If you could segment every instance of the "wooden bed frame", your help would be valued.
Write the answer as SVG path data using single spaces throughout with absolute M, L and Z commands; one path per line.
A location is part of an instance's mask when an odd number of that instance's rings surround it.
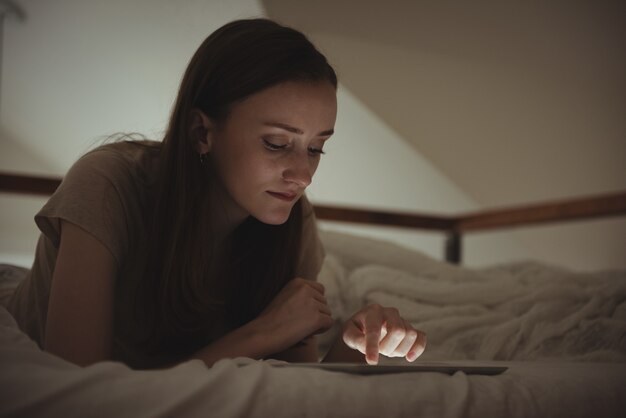
M 454 216 L 442 216 L 351 208 L 322 205 L 314 205 L 316 214 L 319 219 L 351 223 L 359 223 L 439 231 L 446 234 L 445 255 L 446 261 L 459 264 L 462 258 L 462 237 L 464 233 L 545 223 L 558 222 L 626 215 L 626 192 L 615 193 L 576 199 L 546 202 L 530 205 L 471 213 Z M 61 178 L 55 178 L 5 173 L 0 173 L 0 192 L 17 193 L 33 195 L 51 195 L 61 182 Z

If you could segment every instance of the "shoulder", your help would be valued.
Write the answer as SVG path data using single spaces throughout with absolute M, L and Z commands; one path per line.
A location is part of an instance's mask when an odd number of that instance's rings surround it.
M 72 184 L 87 185 L 95 183 L 105 183 L 116 187 L 122 187 L 128 183 L 139 183 L 143 186 L 151 184 L 155 178 L 160 146 L 160 142 L 150 141 L 124 141 L 103 145 L 85 154 L 74 163 L 64 178 L 62 186 Z
M 120 168 L 124 166 L 143 166 L 151 160 L 157 158 L 160 148 L 160 142 L 152 141 L 124 141 L 103 145 L 86 153 L 75 163 L 70 171 L 77 168 Z
M 87 153 L 72 166 L 55 192 L 35 217 L 38 227 L 51 241 L 55 247 L 59 246 L 62 220 L 72 223 L 93 235 L 106 245 L 118 261 L 127 250 L 127 246 L 138 220 L 142 219 L 142 211 L 150 185 L 155 177 L 154 165 L 158 159 L 158 143 L 142 143 L 118 142 L 101 146 Z

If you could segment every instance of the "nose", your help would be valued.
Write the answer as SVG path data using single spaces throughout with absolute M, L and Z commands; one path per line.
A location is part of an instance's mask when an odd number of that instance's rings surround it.
M 284 169 L 282 176 L 285 181 L 296 184 L 301 188 L 305 188 L 311 184 L 313 175 L 315 170 L 307 153 L 293 153 L 290 157 Z

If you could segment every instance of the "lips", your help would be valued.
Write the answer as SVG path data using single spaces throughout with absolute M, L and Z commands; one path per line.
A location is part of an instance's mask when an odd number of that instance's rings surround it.
M 285 201 L 290 202 L 296 199 L 298 195 L 297 193 L 289 192 L 281 192 L 267 191 L 268 194 L 278 199 Z

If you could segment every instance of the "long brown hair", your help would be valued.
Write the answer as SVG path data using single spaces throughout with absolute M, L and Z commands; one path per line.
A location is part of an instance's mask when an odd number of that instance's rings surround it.
M 257 316 L 295 273 L 295 264 L 299 257 L 302 223 L 302 203 L 296 203 L 287 221 L 281 225 L 266 225 L 251 217 L 237 228 L 220 252 L 221 257 L 218 261 L 216 244 L 212 239 L 208 213 L 215 204 L 209 200 L 209 181 L 206 168 L 202 166 L 189 131 L 193 109 L 199 109 L 218 124 L 227 118 L 231 105 L 259 91 L 285 81 L 330 82 L 336 89 L 337 79 L 334 71 L 325 58 L 302 33 L 266 19 L 232 21 L 211 34 L 199 47 L 186 69 L 161 147 L 156 191 L 152 213 L 147 217 L 146 224 L 149 231 L 146 268 L 138 287 L 136 308 L 139 320 L 147 327 L 142 343 L 147 352 L 185 356 L 200 348 L 217 335 L 212 326 L 218 322 L 232 328 L 242 325 Z

